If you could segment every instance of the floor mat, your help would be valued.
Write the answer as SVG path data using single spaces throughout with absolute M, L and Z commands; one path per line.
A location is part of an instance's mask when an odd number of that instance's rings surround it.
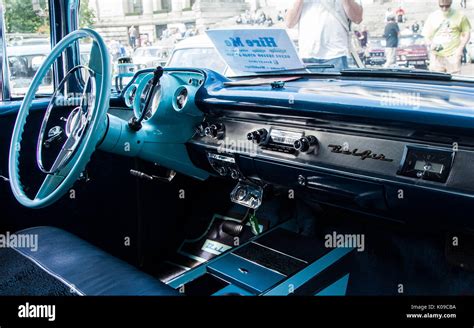
M 350 275 L 347 294 L 353 296 L 393 296 L 397 295 L 428 296 L 447 295 L 445 296 L 474 295 L 474 273 L 451 265 L 446 257 L 445 250 L 445 235 L 414 226 L 390 224 L 386 222 L 378 221 L 373 218 L 360 216 L 349 212 L 329 212 L 326 218 L 320 218 L 318 228 L 318 237 L 323 239 L 327 235 L 333 233 L 364 236 L 364 251 L 354 253 L 354 260 L 349 271 Z
M 72 293 L 68 287 L 55 278 L 45 272 L 40 268 L 14 250 L 7 248 L 0 250 L 0 296 L 71 296 L 76 294 Z
M 225 231 L 229 231 L 228 223 L 240 223 L 241 221 L 231 217 L 215 214 L 209 224 L 206 230 L 200 235 L 194 238 L 184 240 L 173 257 L 163 263 L 158 278 L 164 282 L 167 282 L 185 272 L 222 254 L 227 251 L 244 243 L 249 241 L 254 235 L 250 224 L 248 223 L 244 226 L 240 234 L 236 238 L 236 234 L 230 234 Z M 269 222 L 265 220 L 260 220 L 259 225 L 262 232 L 269 228 Z

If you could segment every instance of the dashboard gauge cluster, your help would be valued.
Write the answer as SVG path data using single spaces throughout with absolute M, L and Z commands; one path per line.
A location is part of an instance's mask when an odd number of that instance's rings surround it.
M 133 109 L 135 117 L 141 117 L 145 110 L 144 121 L 156 121 L 163 113 L 169 109 L 177 113 L 185 113 L 194 116 L 199 116 L 203 114 L 196 111 L 193 99 L 196 92 L 203 82 L 202 76 L 197 74 L 174 72 L 166 72 L 160 79 L 159 83 L 152 90 L 153 76 L 153 72 L 143 72 L 137 75 L 130 85 L 129 85 L 124 93 L 124 99 L 127 106 Z M 152 99 L 147 108 L 145 108 L 148 96 L 151 94 Z

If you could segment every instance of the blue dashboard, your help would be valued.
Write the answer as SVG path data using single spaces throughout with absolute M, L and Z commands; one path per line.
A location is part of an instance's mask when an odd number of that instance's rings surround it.
M 408 124 L 427 125 L 444 128 L 463 129 L 474 130 L 474 98 L 472 82 L 455 82 L 381 78 L 323 77 L 301 78 L 295 81 L 286 82 L 282 89 L 274 89 L 270 84 L 255 86 L 228 86 L 225 79 L 211 73 L 201 98 L 197 99 L 200 108 L 211 110 L 218 107 L 237 110 L 316 118 L 330 117 L 340 120 L 381 121 L 384 126 L 396 121 L 404 125 Z M 273 78 L 276 82 L 279 78 Z
M 115 126 L 113 137 L 108 134 L 101 146 L 102 149 L 131 156 L 137 156 L 199 179 L 216 176 L 228 179 L 251 181 L 264 187 L 280 188 L 293 191 L 318 203 L 341 207 L 399 221 L 474 227 L 464 208 L 474 205 L 474 99 L 472 83 L 457 81 L 431 81 L 413 78 L 378 78 L 317 75 L 296 77 L 283 83 L 277 76 L 260 79 L 245 78 L 230 80 L 214 72 L 205 70 L 167 69 L 158 86 L 153 92 L 151 106 L 144 109 L 144 94 L 149 92 L 150 70 L 138 73 L 122 94 L 123 102 L 138 115 L 146 110 L 146 122 L 139 134 L 128 131 L 126 123 L 109 115 L 109 126 Z M 135 151 L 123 152 L 123 144 L 132 139 Z

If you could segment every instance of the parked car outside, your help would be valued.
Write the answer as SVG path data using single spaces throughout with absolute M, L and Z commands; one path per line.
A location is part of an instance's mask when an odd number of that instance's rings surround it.
M 7 46 L 8 62 L 10 73 L 10 87 L 14 96 L 24 95 L 30 86 L 32 80 L 37 71 L 41 66 L 46 57 L 51 51 L 50 45 L 42 43 L 32 47 L 30 44 L 18 46 Z M 39 93 L 52 93 L 53 88 L 52 81 L 52 74 L 48 74 L 39 89 Z
M 374 66 L 380 66 L 386 64 L 385 47 L 386 42 L 384 38 L 379 37 L 375 37 L 369 39 L 363 60 L 364 64 Z
M 142 47 L 136 49 L 132 56 L 133 62 L 137 67 L 139 69 L 154 67 L 162 65 L 162 66 L 166 64 L 170 52 L 170 48 L 159 46 L 150 46 L 146 47 Z
M 397 50 L 397 65 L 404 67 L 413 67 L 419 69 L 427 69 L 429 62 L 429 54 L 428 49 L 426 45 L 424 37 L 418 34 L 407 36 L 402 36 L 400 39 L 399 46 Z
M 227 65 L 221 58 L 208 36 L 204 34 L 185 39 L 177 44 L 174 48 L 166 65 L 172 67 L 189 67 L 208 68 L 224 75 L 229 74 Z

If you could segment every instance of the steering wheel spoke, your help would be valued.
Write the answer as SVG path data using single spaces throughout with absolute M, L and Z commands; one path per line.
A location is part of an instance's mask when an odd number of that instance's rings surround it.
M 59 173 L 55 173 L 57 174 L 47 174 L 42 184 L 37 192 L 35 197 L 34 198 L 35 201 L 40 201 L 52 193 L 61 185 L 65 178 L 64 176 Z
M 68 161 L 70 159 L 74 152 L 77 145 L 78 141 L 75 136 L 71 135 L 66 141 L 62 147 L 62 148 L 52 166 L 50 171 L 54 174 L 55 173 L 64 168 Z

